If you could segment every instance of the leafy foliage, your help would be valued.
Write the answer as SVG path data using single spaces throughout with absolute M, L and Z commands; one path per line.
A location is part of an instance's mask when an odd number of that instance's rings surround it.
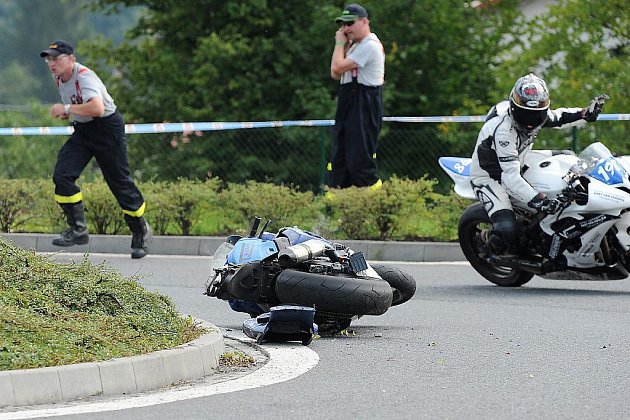
M 334 114 L 337 83 L 329 78 L 329 66 L 336 25 L 333 21 L 343 7 L 341 2 L 302 1 L 296 14 L 294 2 L 249 0 L 241 1 L 196 0 L 183 3 L 160 0 L 97 0 L 102 8 L 144 5 L 147 12 L 122 45 L 115 47 L 104 39 L 85 45 L 89 65 L 111 74 L 108 86 L 130 122 L 181 121 L 237 121 L 315 119 L 331 119 Z M 447 115 L 460 113 L 476 106 L 485 110 L 495 79 L 489 68 L 499 63 L 495 47 L 507 48 L 510 44 L 503 34 L 516 31 L 512 23 L 518 12 L 516 0 L 507 0 L 487 8 L 473 8 L 456 0 L 442 2 L 394 0 L 390 2 L 366 1 L 372 28 L 382 41 L 386 52 L 386 83 L 384 91 L 384 108 L 387 115 Z M 177 147 L 179 154 L 171 147 L 173 136 L 162 136 L 159 141 L 143 142 L 142 151 L 129 151 L 141 167 L 158 170 L 175 158 L 187 169 L 185 176 L 202 179 L 208 173 L 229 181 L 230 171 L 248 171 L 247 159 L 237 159 L 239 147 L 252 143 L 254 133 L 238 132 L 231 141 L 218 141 L 211 135 L 205 134 Z M 268 161 L 269 172 L 276 183 L 296 182 L 294 174 L 287 173 L 294 152 L 308 145 L 319 147 L 318 142 L 277 131 L 271 141 L 286 145 L 287 156 L 276 156 Z M 406 166 L 402 172 L 394 160 L 401 152 L 397 149 L 379 159 L 384 179 L 394 174 L 416 176 Z M 421 136 L 436 137 L 435 127 L 423 124 Z M 407 145 L 406 154 L 422 153 L 422 144 Z M 267 159 L 263 147 L 253 159 Z M 260 182 L 269 181 L 256 173 L 250 178 Z M 316 192 L 318 186 L 299 184 Z M 383 131 L 382 142 L 387 142 L 388 132 Z M 161 170 L 159 180 L 169 176 Z M 226 161 L 231 164 L 229 172 L 225 170 Z
M 7 178 L 23 178 L 36 179 L 51 176 L 58 150 L 66 139 L 61 136 L 0 136 L 0 177 Z M 5 127 L 43 126 L 60 125 L 48 116 L 48 107 L 32 103 L 29 105 L 30 113 L 12 111 L 8 112 L 0 112 L 0 126 Z
M 248 229 L 255 216 L 273 221 L 268 230 L 272 231 L 287 226 L 299 225 L 305 229 L 311 229 L 316 218 L 317 210 L 317 204 L 311 191 L 301 192 L 295 187 L 250 181 L 244 184 L 230 184 L 221 194 L 221 201 L 225 204 L 226 215 L 236 217 L 231 222 L 241 228 L 236 230 L 237 233 L 248 233 Z
M 120 42 L 122 34 L 136 20 L 141 8 L 127 9 L 119 8 L 119 14 L 107 16 L 100 11 L 89 11 L 90 0 L 22 0 L 0 2 L 0 54 L 3 58 L 0 74 L 3 80 L 11 80 L 0 87 L 0 104 L 25 104 L 34 99 L 45 102 L 58 101 L 58 94 L 55 88 L 55 84 L 46 65 L 39 56 L 39 52 L 53 40 L 61 38 L 71 41 L 76 47 L 79 41 L 92 38 L 96 32 Z
M 55 88 L 36 53 L 49 41 L 51 28 L 68 27 L 63 36 L 76 41 L 80 61 L 98 71 L 129 122 L 330 119 L 334 114 L 337 83 L 329 78 L 329 64 L 336 25 L 332 21 L 344 4 L 338 1 L 302 1 L 296 14 L 294 3 L 277 0 L 251 0 L 239 1 L 198 0 L 183 2 L 160 0 L 84 0 L 80 4 L 93 4 L 92 13 L 66 0 L 52 0 L 38 9 L 33 0 L 0 5 L 0 29 L 13 27 L 7 17 L 39 29 L 36 35 L 25 41 L 20 31 L 13 31 L 0 41 L 6 65 L 3 69 L 14 83 L 5 86 L 8 103 L 18 103 L 31 94 L 18 94 L 25 86 Z M 547 13 L 528 22 L 519 12 L 517 0 L 478 3 L 447 0 L 443 2 L 394 0 L 387 2 L 365 1 L 373 30 L 382 40 L 386 53 L 385 115 L 476 115 L 485 113 L 494 103 L 506 97 L 515 79 L 528 71 L 537 71 L 550 82 L 553 106 L 584 106 L 594 94 L 605 92 L 613 97 L 604 112 L 623 112 L 627 107 L 628 28 L 629 6 L 621 0 L 615 0 L 604 7 L 596 0 L 565 0 L 554 3 Z M 217 176 L 228 182 L 239 182 L 243 179 L 297 185 L 317 192 L 317 174 L 299 172 L 293 167 L 300 158 L 318 162 L 328 143 L 328 133 L 280 130 L 243 130 L 230 133 L 136 134 L 130 144 L 130 162 L 136 169 L 134 175 L 143 181 L 173 181 L 178 177 L 201 179 Z M 0 169 L 14 177 L 50 171 L 55 152 L 46 138 L 26 142 L 23 137 L 2 141 L 1 151 L 9 164 Z M 387 179 L 393 175 L 418 179 L 432 169 L 400 162 L 401 156 L 422 156 L 426 149 L 420 141 L 404 145 L 396 136 L 398 130 L 386 126 L 381 135 L 378 157 L 381 178 Z M 452 155 L 470 154 L 478 129 L 475 125 L 443 124 L 416 124 L 416 138 L 431 138 L 452 148 Z M 88 22 L 104 11 L 129 22 L 139 18 L 131 31 L 118 30 L 116 38 L 110 31 L 98 39 L 84 34 L 82 25 L 65 25 L 61 22 Z M 627 152 L 628 123 L 601 123 L 589 125 L 583 137 L 606 140 L 619 153 Z M 542 132 L 539 147 L 567 148 L 578 144 L 571 132 Z M 35 156 L 23 165 L 12 165 L 15 156 Z M 33 50 L 31 63 L 11 55 Z M 264 162 L 265 173 L 254 170 L 254 162 Z M 6 126 L 32 125 L 15 119 Z M 49 10 L 61 11 L 53 23 Z M 282 149 L 283 154 L 265 146 L 271 144 Z M 36 65 L 40 76 L 28 70 Z M 50 125 L 49 118 L 38 124 Z M 122 33 L 126 41 L 118 44 Z
M 0 180 L 0 231 L 8 232 L 25 224 L 33 215 L 29 212 L 30 206 L 33 201 L 33 196 L 28 183 L 12 180 Z
M 402 179 L 394 176 L 377 189 L 365 188 L 329 189 L 326 194 L 326 202 L 330 210 L 333 229 L 341 239 L 376 239 L 380 240 L 430 238 L 437 238 L 439 233 L 444 234 L 447 230 L 441 231 L 435 227 L 443 224 L 443 215 L 458 210 L 443 205 L 447 203 L 441 195 L 432 191 L 437 181 L 424 178 L 417 180 Z M 439 204 L 440 212 L 435 211 Z
M 562 0 L 549 9 L 548 13 L 529 23 L 523 20 L 516 24 L 529 27 L 529 32 L 517 40 L 517 50 L 506 58 L 496 71 L 498 96 L 506 96 L 517 77 L 532 71 L 545 79 L 550 89 L 552 107 L 585 107 L 593 96 L 603 93 L 609 94 L 611 99 L 604 107 L 604 113 L 625 113 L 630 107 L 630 100 L 626 93 L 630 84 L 630 74 L 627 70 L 630 66 L 630 4 L 622 0 L 611 0 L 604 4 L 595 0 L 590 1 Z M 630 134 L 630 125 L 621 123 L 612 124 L 603 120 L 589 125 L 587 129 L 592 139 L 605 139 L 608 146 L 620 154 L 627 154 L 630 150 L 627 140 Z M 541 134 L 540 148 L 554 144 L 564 149 L 571 141 L 569 133 L 552 134 L 548 132 Z
M 156 202 L 150 202 L 151 214 L 154 210 L 157 214 L 159 233 L 164 234 L 169 225 L 176 225 L 181 234 L 186 236 L 191 235 L 203 212 L 217 206 L 217 193 L 220 183 L 219 179 L 213 178 L 203 182 L 195 180 L 180 179 L 176 182 L 168 183 L 161 183 L 159 189 L 151 188 L 151 198 Z
M 94 228 L 91 232 L 99 234 L 114 234 L 121 233 L 122 229 L 125 225 L 123 214 L 118 203 L 103 178 L 99 178 L 94 181 L 86 183 L 82 185 L 83 199 L 85 208 L 86 219 L 89 224 L 90 228 Z

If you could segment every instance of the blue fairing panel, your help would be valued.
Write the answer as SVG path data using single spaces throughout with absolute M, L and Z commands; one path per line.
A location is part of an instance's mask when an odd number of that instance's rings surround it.
M 451 172 L 460 176 L 466 177 L 470 176 L 470 165 L 472 160 L 470 158 L 454 157 L 440 157 L 439 160 L 440 165 L 446 170 Z
M 288 238 L 291 245 L 299 244 L 312 239 L 316 239 L 324 241 L 329 243 L 329 241 L 318 235 L 311 232 L 306 231 L 296 227 L 288 227 L 280 230 L 277 236 L 283 236 Z
M 271 240 L 264 240 L 257 238 L 241 238 L 235 245 L 233 249 L 228 256 L 227 260 L 229 264 L 235 265 L 239 265 L 254 261 L 261 261 L 268 257 L 277 253 L 278 249 L 275 243 Z

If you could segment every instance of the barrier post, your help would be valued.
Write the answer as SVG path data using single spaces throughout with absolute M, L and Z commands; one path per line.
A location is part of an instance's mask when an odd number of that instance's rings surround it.
M 320 127 L 320 169 L 319 186 L 320 194 L 324 194 L 324 187 L 326 183 L 327 158 L 326 155 L 326 132 L 328 131 L 326 127 Z

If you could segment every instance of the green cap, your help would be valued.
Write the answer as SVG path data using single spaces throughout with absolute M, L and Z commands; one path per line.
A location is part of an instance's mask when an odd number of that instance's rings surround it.
M 335 19 L 335 22 L 350 22 L 364 17 L 367 18 L 368 14 L 365 8 L 358 4 L 353 3 L 348 5 L 347 5 L 341 15 Z

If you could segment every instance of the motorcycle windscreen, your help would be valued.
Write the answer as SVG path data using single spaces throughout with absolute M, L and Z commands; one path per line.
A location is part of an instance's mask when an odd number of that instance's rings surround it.
M 227 263 L 233 265 L 241 265 L 249 262 L 260 261 L 274 255 L 279 251 L 274 241 L 267 241 L 257 238 L 247 238 L 242 238 L 235 244 L 233 249 L 228 256 Z
M 607 147 L 600 142 L 595 142 L 586 147 L 578 156 L 579 158 L 578 163 L 570 170 L 579 175 L 590 175 L 591 177 L 611 186 L 621 185 L 627 177 L 627 173 L 622 164 L 615 158 Z
M 223 242 L 215 252 L 212 259 L 211 266 L 211 270 L 218 270 L 222 269 L 225 265 L 227 261 L 228 254 L 229 254 L 235 246 L 227 242 Z

